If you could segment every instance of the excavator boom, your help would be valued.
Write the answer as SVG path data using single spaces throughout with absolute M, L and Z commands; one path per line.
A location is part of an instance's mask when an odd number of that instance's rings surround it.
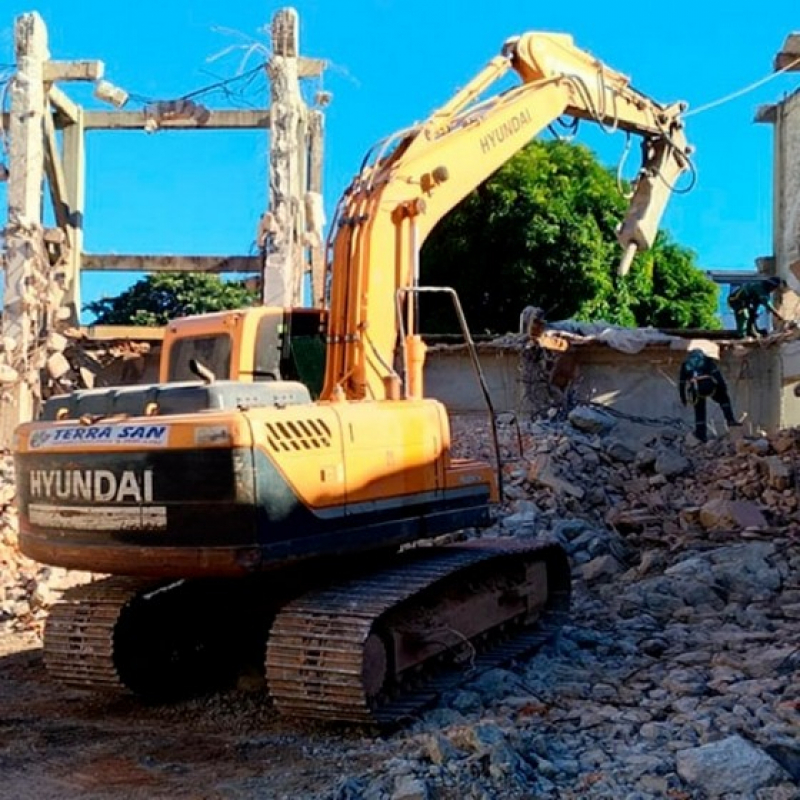
M 331 230 L 332 242 L 329 348 L 323 397 L 383 398 L 392 380 L 400 322 L 396 314 L 397 292 L 419 285 L 419 250 L 430 231 L 443 216 L 552 122 L 566 115 L 642 136 L 644 161 L 619 236 L 623 248 L 622 269 L 628 268 L 635 252 L 652 246 L 665 205 L 680 174 L 689 167 L 689 152 L 680 115 L 684 105 L 677 102 L 664 107 L 631 88 L 627 77 L 609 68 L 588 53 L 575 47 L 571 36 L 548 33 L 530 33 L 507 40 L 501 51 L 478 75 L 426 121 L 392 137 L 376 148 L 343 197 Z M 481 100 L 490 88 L 513 70 L 522 81 L 518 86 Z M 418 367 L 404 388 L 404 396 L 422 395 L 421 358 L 410 358 Z M 404 327 L 412 336 L 414 319 Z

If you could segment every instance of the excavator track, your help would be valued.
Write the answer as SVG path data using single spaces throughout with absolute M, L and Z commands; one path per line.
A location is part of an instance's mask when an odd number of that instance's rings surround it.
M 96 690 L 123 691 L 126 687 L 118 672 L 115 657 L 115 630 L 123 612 L 136 597 L 153 583 L 131 578 L 115 577 L 72 588 L 65 593 L 63 599 L 52 607 L 47 618 L 44 631 L 44 660 L 47 671 L 53 678 L 66 685 Z
M 569 603 L 570 574 L 566 555 L 556 544 L 483 541 L 440 548 L 419 548 L 408 554 L 406 562 L 333 587 L 308 593 L 282 608 L 274 622 L 267 642 L 266 675 L 269 692 L 279 712 L 288 716 L 390 725 L 430 703 L 438 693 L 456 683 L 464 673 L 456 668 L 466 659 L 480 667 L 503 663 L 540 644 L 559 625 Z M 519 596 L 521 589 L 508 574 L 534 575 L 530 598 Z M 489 609 L 485 598 L 492 595 L 496 600 L 497 611 Z M 492 624 L 481 630 L 482 615 Z M 421 653 L 415 661 L 415 647 Z
M 51 610 L 44 630 L 44 659 L 47 672 L 62 684 L 98 691 L 127 692 L 149 699 L 166 701 L 217 689 L 231 681 L 245 662 L 259 660 L 270 621 L 270 604 L 246 580 L 191 580 L 158 581 L 125 577 L 112 577 L 69 590 Z
M 130 693 L 162 701 L 219 688 L 244 663 L 253 663 L 266 644 L 267 689 L 278 711 L 287 716 L 387 725 L 402 721 L 462 679 L 464 662 L 478 669 L 503 663 L 542 643 L 559 627 L 569 602 L 570 575 L 565 553 L 556 545 L 484 540 L 455 546 L 415 548 L 399 556 L 400 560 L 323 589 L 308 589 L 320 583 L 308 574 L 305 582 L 292 579 L 293 589 L 276 590 L 275 578 L 250 582 L 239 580 L 159 581 L 116 576 L 69 590 L 51 610 L 44 632 L 44 661 L 50 675 L 63 684 L 86 689 Z

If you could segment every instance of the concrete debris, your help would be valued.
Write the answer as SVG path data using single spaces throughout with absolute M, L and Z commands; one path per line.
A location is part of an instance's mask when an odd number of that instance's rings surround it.
M 558 493 L 570 495 L 579 499 L 583 498 L 585 493 L 583 489 L 560 478 L 555 474 L 551 466 L 551 460 L 549 455 L 544 453 L 537 455 L 528 472 L 528 477 L 529 481 L 548 487 L 554 490 Z
M 45 398 L 77 389 L 92 388 L 97 385 L 136 383 L 141 379 L 145 369 L 145 356 L 150 352 L 150 343 L 123 339 L 110 341 L 91 341 L 78 329 L 68 328 L 61 334 L 51 335 L 48 339 L 47 376 L 44 382 L 43 393 Z
M 14 384 L 19 378 L 19 373 L 12 367 L 6 364 L 0 363 L 0 383 Z
M 692 786 L 702 789 L 708 798 L 718 798 L 734 791 L 750 797 L 758 790 L 780 782 L 788 777 L 778 763 L 766 753 L 739 736 L 735 735 L 695 748 L 688 748 L 677 753 L 677 770 L 679 775 Z
M 96 577 L 89 573 L 67 570 L 38 564 L 23 556 L 17 548 L 17 516 L 14 504 L 15 494 L 12 456 L 6 453 L 0 456 L 0 632 L 6 629 L 22 632 L 35 632 L 40 638 L 48 608 L 59 599 L 63 590 Z
M 654 465 L 654 471 L 668 479 L 683 475 L 689 471 L 691 467 L 691 462 L 681 454 L 671 450 L 665 450 L 657 455 Z
M 62 352 L 54 352 L 47 358 L 46 367 L 50 377 L 53 381 L 58 382 L 69 372 L 71 367 L 69 362 Z
M 756 529 L 767 528 L 766 518 L 754 503 L 747 501 L 736 501 L 721 497 L 715 497 L 707 502 L 700 508 L 698 517 L 701 525 L 707 530 L 718 528 Z
M 620 418 L 587 427 L 588 409 L 569 420 L 503 422 L 499 430 L 505 497 L 495 524 L 488 530 L 451 536 L 541 537 L 562 543 L 573 566 L 573 602 L 570 616 L 554 638 L 530 656 L 500 669 L 468 671 L 462 684 L 386 740 L 353 739 L 354 750 L 370 747 L 386 756 L 337 776 L 313 795 L 317 798 L 541 798 L 545 800 L 742 798 L 780 800 L 800 797 L 800 513 L 795 463 L 800 455 L 800 429 L 752 439 L 721 438 L 697 445 L 666 429 L 633 427 Z M 5 459 L 0 477 L 2 594 L 0 598 L 0 629 L 39 629 L 44 612 L 68 580 L 87 579 L 30 563 L 15 551 L 10 460 Z M 472 416 L 452 420 L 455 454 L 494 461 L 490 427 Z
M 592 408 L 585 406 L 578 406 L 569 413 L 569 422 L 577 429 L 587 433 L 602 433 L 608 431 L 613 427 L 615 422 L 613 418 L 603 412 L 599 409 Z
M 800 513 L 797 506 L 794 461 L 800 451 L 800 431 L 784 431 L 761 440 L 716 439 L 705 446 L 656 428 L 649 437 L 621 420 L 585 428 L 586 409 L 569 421 L 527 422 L 518 433 L 510 424 L 500 429 L 506 504 L 491 535 L 554 537 L 568 550 L 575 574 L 572 617 L 555 640 L 493 681 L 478 673 L 405 732 L 392 738 L 392 767 L 358 776 L 363 797 L 392 797 L 399 779 L 421 781 L 430 797 L 585 798 L 747 798 L 777 800 L 800 797 L 800 648 Z M 454 439 L 461 455 L 491 457 L 490 437 L 473 418 L 454 419 Z M 333 790 L 326 798 L 347 797 Z M 715 508 L 714 524 L 706 526 Z

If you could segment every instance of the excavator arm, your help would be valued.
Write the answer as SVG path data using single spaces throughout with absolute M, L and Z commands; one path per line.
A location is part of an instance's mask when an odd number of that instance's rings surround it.
M 680 116 L 684 104 L 660 105 L 631 87 L 629 79 L 575 46 L 569 35 L 533 32 L 509 40 L 480 73 L 426 121 L 392 136 L 368 154 L 362 169 L 342 197 L 331 231 L 329 346 L 323 399 L 381 399 L 395 395 L 398 377 L 393 368 L 400 329 L 409 333 L 403 344 L 410 373 L 400 392 L 403 397 L 421 397 L 424 347 L 416 334 L 411 303 L 400 326 L 398 294 L 415 288 L 419 281 L 419 251 L 427 235 L 443 216 L 551 123 L 566 115 L 642 136 L 643 161 L 626 216 L 617 234 L 623 249 L 619 272 L 626 272 L 636 252 L 652 246 L 665 205 L 680 174 L 690 166 L 689 152 Z M 512 70 L 522 83 L 483 100 L 482 96 Z

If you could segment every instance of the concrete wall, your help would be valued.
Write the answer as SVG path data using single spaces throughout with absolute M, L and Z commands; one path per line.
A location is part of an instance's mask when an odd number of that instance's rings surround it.
M 775 122 L 774 171 L 773 197 L 774 201 L 773 244 L 777 273 L 791 281 L 793 288 L 798 289 L 800 275 L 792 276 L 792 265 L 800 265 L 800 92 L 795 92 L 777 105 Z
M 686 351 L 673 349 L 668 344 L 650 345 L 635 355 L 621 352 L 601 343 L 575 345 L 573 350 L 577 363 L 574 398 L 579 402 L 599 402 L 627 415 L 656 419 L 682 419 L 690 426 L 693 419 L 691 410 L 680 405 L 677 385 L 679 369 Z M 721 348 L 720 365 L 729 387 L 735 414 L 745 416 L 745 431 L 751 433 L 758 429 L 769 431 L 800 424 L 800 400 L 794 396 L 794 387 L 800 379 L 800 340 L 764 347 L 757 343 L 736 343 Z M 486 407 L 465 350 L 461 348 L 433 348 L 429 351 L 426 372 L 426 392 L 441 400 L 456 414 L 479 412 Z M 520 352 L 512 348 L 483 349 L 480 354 L 481 365 L 497 412 L 531 413 L 525 402 L 520 367 Z M 723 416 L 713 402 L 709 410 L 709 421 L 720 430 L 724 429 Z
M 437 347 L 428 349 L 424 378 L 426 395 L 442 399 L 454 413 L 470 413 L 484 410 L 486 406 L 476 373 L 464 347 Z M 519 366 L 519 353 L 499 348 L 489 351 L 482 349 L 479 358 L 482 373 L 488 387 L 492 402 L 497 412 L 516 411 L 522 400 L 522 387 Z
M 580 343 L 570 350 L 576 361 L 574 396 L 576 402 L 597 402 L 629 415 L 654 419 L 680 419 L 691 425 L 691 410 L 682 407 L 679 401 L 677 383 L 680 364 L 685 356 L 685 349 L 674 349 L 668 344 L 650 345 L 638 353 L 630 354 L 616 350 L 603 343 Z M 760 428 L 767 431 L 800 425 L 800 399 L 794 395 L 794 387 L 800 385 L 800 339 L 764 344 L 758 342 L 725 343 L 720 349 L 720 365 L 729 387 L 735 414 L 746 415 L 745 430 L 750 433 Z M 426 394 L 441 399 L 455 415 L 485 412 L 486 407 L 476 374 L 464 347 L 431 347 L 428 352 L 425 374 Z M 531 414 L 521 366 L 521 350 L 516 347 L 483 345 L 479 352 L 481 371 L 487 384 L 496 413 L 511 412 L 524 416 Z M 160 345 L 155 343 L 145 358 L 145 368 L 138 383 L 157 382 Z M 103 384 L 114 385 L 121 383 L 121 362 L 117 362 L 101 376 Z M 713 402 L 709 410 L 709 420 L 719 430 L 723 430 L 723 417 Z M 553 405 L 559 401 L 551 396 Z
M 780 362 L 781 371 L 778 391 L 779 395 L 781 427 L 786 428 L 800 425 L 800 399 L 795 395 L 795 390 L 800 384 L 800 339 L 784 342 L 780 347 Z

